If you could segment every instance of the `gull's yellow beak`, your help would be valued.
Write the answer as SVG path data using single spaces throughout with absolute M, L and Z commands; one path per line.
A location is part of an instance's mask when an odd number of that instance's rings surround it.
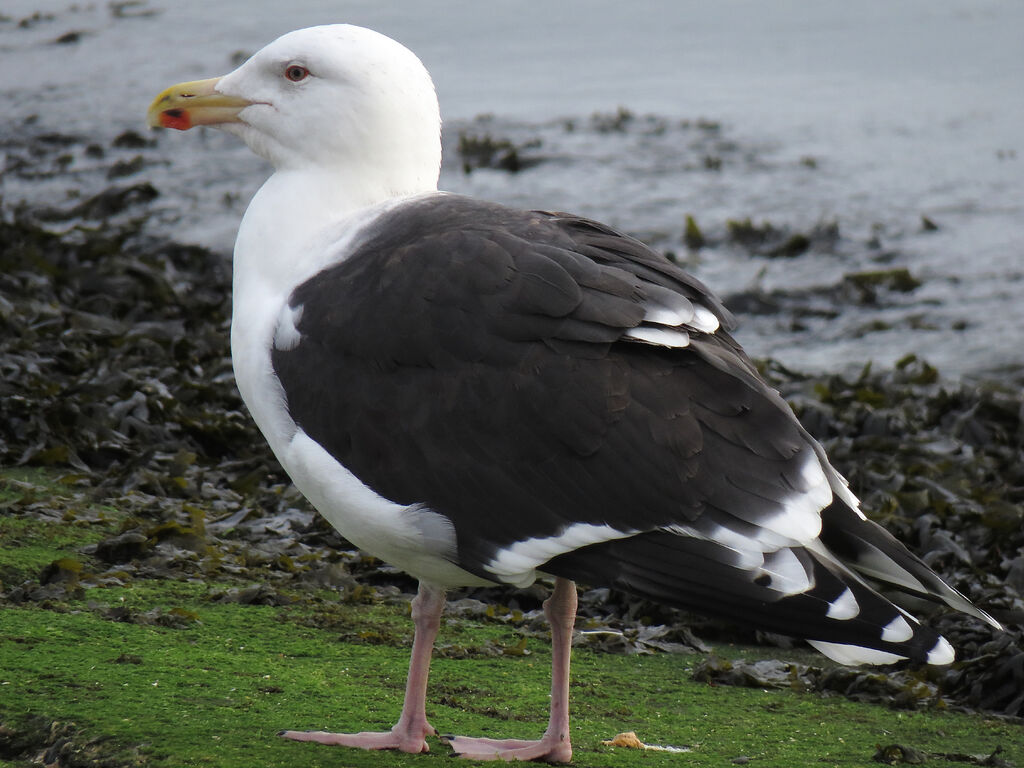
M 204 80 L 181 83 L 166 89 L 155 98 L 147 112 L 147 122 L 150 127 L 161 127 L 185 130 L 198 125 L 213 125 L 240 121 L 238 115 L 241 110 L 253 103 L 245 99 L 226 95 L 217 91 L 216 87 L 221 78 L 213 78 Z

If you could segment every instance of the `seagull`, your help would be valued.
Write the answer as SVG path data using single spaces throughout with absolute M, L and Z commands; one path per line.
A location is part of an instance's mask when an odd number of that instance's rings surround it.
M 603 224 L 570 214 L 519 210 L 438 190 L 441 116 L 431 77 L 414 53 L 385 35 L 352 25 L 328 25 L 288 32 L 224 77 L 174 85 L 158 95 L 147 112 L 150 126 L 184 130 L 209 124 L 236 135 L 274 168 L 242 217 L 234 250 L 231 349 L 238 390 L 278 460 L 302 494 L 349 542 L 419 579 L 411 610 L 415 631 L 404 703 L 395 727 L 382 733 L 280 732 L 289 740 L 424 753 L 435 730 L 425 714 L 429 663 L 448 589 L 476 585 L 529 586 L 541 573 L 555 580 L 543 610 L 552 630 L 551 719 L 539 740 L 444 737 L 454 752 L 471 759 L 570 761 L 569 670 L 578 581 L 800 638 L 840 663 L 953 662 L 954 650 L 946 640 L 878 592 L 882 586 L 942 603 L 999 627 L 998 623 L 943 581 L 883 528 L 867 519 L 846 482 L 729 332 L 735 320 L 714 292 L 650 247 Z

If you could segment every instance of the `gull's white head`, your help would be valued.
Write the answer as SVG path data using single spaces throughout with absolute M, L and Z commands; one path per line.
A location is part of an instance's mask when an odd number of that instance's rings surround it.
M 293 31 L 270 43 L 233 72 L 223 77 L 171 86 L 155 99 L 148 113 L 149 125 L 185 129 L 198 125 L 215 125 L 241 137 L 255 152 L 272 163 L 277 170 L 319 170 L 374 180 L 391 194 L 400 195 L 436 189 L 441 157 L 439 108 L 431 78 L 419 59 L 401 44 L 372 30 L 349 25 L 327 25 Z

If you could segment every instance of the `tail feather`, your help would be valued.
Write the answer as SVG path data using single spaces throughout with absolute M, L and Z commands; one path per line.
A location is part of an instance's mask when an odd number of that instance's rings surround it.
M 886 530 L 877 524 L 864 518 L 842 501 L 836 500 L 822 511 L 822 529 L 819 539 L 836 557 L 856 572 L 880 584 L 895 587 L 918 597 L 942 602 L 954 609 L 976 617 L 998 629 L 1002 628 L 998 621 L 976 606 L 958 591 L 948 585 L 919 558 L 908 550 Z
M 903 659 L 945 665 L 954 659 L 953 649 L 944 638 L 889 601 L 822 547 L 782 550 L 789 553 L 786 578 L 775 578 L 763 568 L 753 568 L 746 558 L 714 542 L 662 530 L 589 546 L 555 558 L 544 566 L 543 571 L 575 580 L 606 584 L 645 598 L 762 629 L 807 639 L 821 652 L 843 663 L 890 663 Z M 804 570 L 804 580 L 793 576 L 794 563 Z

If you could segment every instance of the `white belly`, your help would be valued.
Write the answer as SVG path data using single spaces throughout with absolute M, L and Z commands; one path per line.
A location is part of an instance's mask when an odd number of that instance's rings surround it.
M 419 579 L 444 587 L 493 584 L 460 568 L 448 560 L 430 552 L 431 542 L 426 541 L 413 521 L 413 516 L 423 513 L 414 508 L 392 502 L 374 492 L 304 432 L 300 429 L 279 455 L 279 459 L 298 489 L 329 522 L 348 540 L 363 550 Z
M 288 186 L 287 173 L 273 175 L 258 192 L 244 215 L 235 248 L 231 346 L 236 382 L 244 402 L 280 463 L 303 495 L 350 543 L 420 579 L 442 586 L 491 584 L 454 565 L 454 530 L 445 518 L 417 506 L 407 507 L 385 499 L 370 489 L 297 426 L 287 411 L 285 394 L 272 368 L 270 350 L 279 324 L 286 331 L 278 341 L 286 346 L 300 342 L 287 301 L 295 286 L 343 258 L 363 227 L 382 212 L 403 202 L 399 197 L 371 207 L 355 209 L 330 197 L 339 187 L 332 181 L 317 195 L 296 195 Z

